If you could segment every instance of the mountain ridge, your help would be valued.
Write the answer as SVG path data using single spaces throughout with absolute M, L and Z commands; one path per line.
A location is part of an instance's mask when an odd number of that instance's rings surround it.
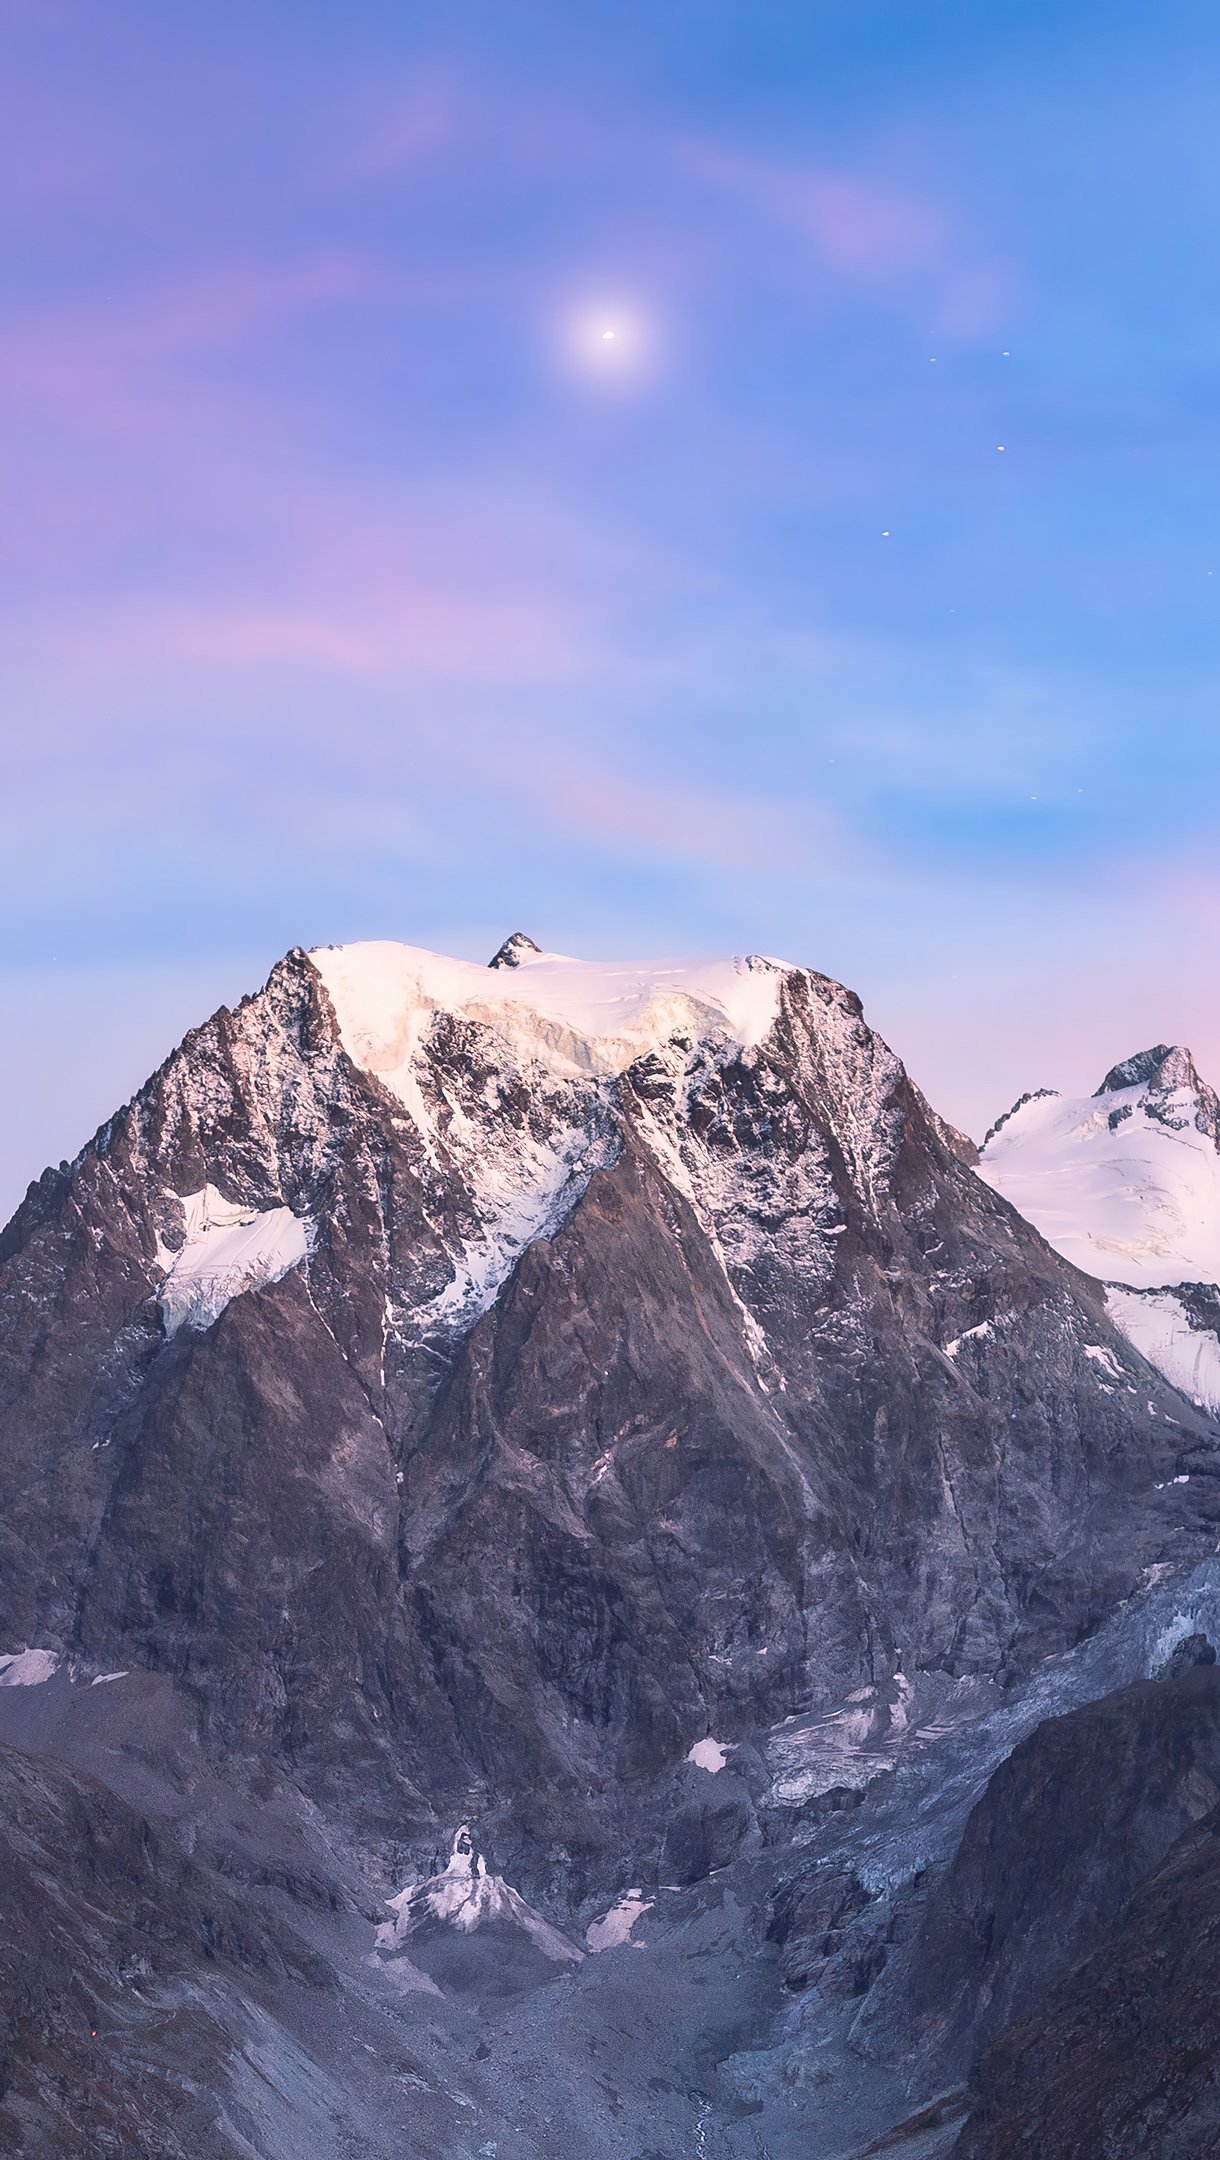
M 539 1926 L 576 1945 L 627 1898 L 640 1926 L 560 1979 L 521 1962 L 501 2009 L 538 2078 L 534 1994 L 560 1990 L 586 2046 L 636 1939 L 686 2004 L 696 1943 L 716 1937 L 723 2020 L 785 2061 L 764 1914 L 778 1855 L 816 1833 L 837 1777 L 868 1798 L 916 1704 L 966 1730 L 990 1691 L 1018 1691 L 1124 1605 L 1215 1550 L 1219 1430 L 1146 1365 L 1113 1322 L 1102 1285 L 1067 1263 L 973 1168 L 975 1149 L 937 1117 L 848 990 L 815 971 L 764 959 L 640 968 L 546 956 L 514 935 L 515 964 L 484 968 L 401 947 L 293 949 L 254 995 L 197 1027 L 69 1165 L 32 1186 L 0 1246 L 0 1652 L 44 1649 L 62 1662 L 49 1686 L 2 1690 L 0 1729 L 79 1760 L 218 1856 L 250 1845 L 281 1925 L 301 1926 L 300 1881 L 331 1884 L 326 1956 L 401 2015 L 402 1986 L 368 1964 L 387 1898 L 416 1893 L 459 1826 Z M 492 1989 L 497 1935 L 480 1929 L 466 1978 L 443 1956 L 437 1985 L 459 2019 L 464 1989 Z M 712 1920 L 723 1871 L 737 1884 L 735 1917 Z M 146 1736 L 137 1707 L 155 1682 L 161 1707 Z M 737 2121 L 728 2070 L 716 2103 Z

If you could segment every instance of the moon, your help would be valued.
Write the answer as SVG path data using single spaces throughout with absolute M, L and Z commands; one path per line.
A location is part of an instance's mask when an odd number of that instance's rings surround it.
M 578 299 L 559 310 L 554 326 L 556 359 L 565 374 L 588 385 L 624 393 L 643 390 L 662 373 L 662 337 L 658 315 L 650 308 L 624 294 L 598 296 L 595 292 L 583 301 Z

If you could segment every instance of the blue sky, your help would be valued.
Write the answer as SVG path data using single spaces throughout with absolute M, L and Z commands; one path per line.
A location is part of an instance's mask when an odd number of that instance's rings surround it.
M 1213 116 L 1220 19 L 1202 4 L 688 0 L 688 4 L 361 4 L 0 0 L 0 385 L 1 988 L 10 1044 L 0 1106 L 0 1211 L 48 1159 L 72 1152 L 194 1019 L 255 984 L 288 945 L 387 934 L 480 958 L 511 928 L 588 955 L 760 950 L 816 964 L 850 982 L 941 1109 L 975 1132 L 1026 1085 L 1086 1086 L 1146 1040 L 1187 1040 L 1220 1079 L 1215 983 L 1220 374 L 1220 163 Z

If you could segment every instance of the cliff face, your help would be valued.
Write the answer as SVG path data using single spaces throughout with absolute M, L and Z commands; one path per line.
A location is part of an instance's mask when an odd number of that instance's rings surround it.
M 1022 1788 L 1033 1802 L 1021 1825 L 1023 1847 L 1043 1860 L 1042 1886 L 1006 1884 L 998 1899 L 1022 1926 L 1023 1943 L 991 1945 L 987 1956 L 1004 1981 L 981 2034 L 992 2037 L 974 2068 L 974 2110 L 957 2149 L 963 2160 L 997 2160 L 1033 2149 L 1053 2160 L 1093 2152 L 1162 2160 L 1203 2160 L 1220 2138 L 1220 2020 L 1213 1974 L 1220 1940 L 1220 1814 L 1217 1810 L 1219 1675 L 1214 1664 L 1166 1684 L 1128 1690 L 1091 1710 L 1044 1727 L 1005 1769 L 1006 1793 L 989 1792 L 952 1872 L 955 1918 L 969 1927 L 989 1901 L 973 1899 L 983 1835 L 1020 1867 L 1013 1825 L 997 1819 Z
M 1039 2004 L 1053 1983 L 1096 1950 L 1115 1932 L 1135 1891 L 1166 1857 L 1176 1840 L 1220 1802 L 1220 1671 L 1213 1662 L 1164 1681 L 1145 1681 L 1038 1726 L 995 1773 L 969 1820 L 953 1863 L 932 1894 L 905 1965 L 904 2021 L 909 2043 L 929 2049 L 937 2064 L 937 2081 L 946 2087 L 965 2078 L 975 2053 Z
M 468 1820 L 515 1883 L 565 1929 L 634 1884 L 694 1880 L 783 1827 L 763 1773 L 746 1773 L 710 1812 L 686 1759 L 703 1742 L 761 1763 L 770 1731 L 862 1694 L 901 1705 L 918 1674 L 1009 1685 L 1085 1634 L 1147 1578 L 1215 1547 L 1210 1425 L 1152 1372 L 1108 1321 L 1102 1289 L 1061 1259 L 971 1168 L 973 1150 L 938 1120 L 846 990 L 813 972 L 760 961 L 685 971 L 590 971 L 522 949 L 490 971 L 388 947 L 289 955 L 259 994 L 196 1031 L 70 1166 L 34 1186 L 0 1244 L 0 1619 L 5 1644 L 57 1653 L 78 1683 L 113 1670 L 162 1675 L 193 1722 L 199 1756 L 246 1796 L 288 1795 L 376 1898 L 434 1859 Z

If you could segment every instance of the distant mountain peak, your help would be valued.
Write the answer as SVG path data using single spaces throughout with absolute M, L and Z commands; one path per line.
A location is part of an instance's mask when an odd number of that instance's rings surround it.
M 1198 1086 L 1198 1078 L 1190 1051 L 1184 1048 L 1161 1043 L 1121 1061 L 1109 1070 L 1095 1093 L 1099 1096 L 1137 1086 L 1157 1085 L 1166 1086 Z
M 985 1142 L 979 1170 L 1068 1260 L 1108 1284 L 1108 1313 L 1139 1351 L 1192 1401 L 1220 1406 L 1220 1364 L 1213 1288 L 1220 1279 L 1220 1098 L 1199 1074 L 1188 1048 L 1159 1043 L 1115 1064 L 1093 1095 L 1073 1099 L 1036 1090 L 995 1123 Z
M 527 954 L 539 955 L 542 949 L 523 931 L 518 930 L 508 936 L 488 964 L 492 969 L 519 967 Z
M 1094 1099 L 1140 1087 L 1144 1092 L 1138 1105 L 1146 1117 L 1177 1131 L 1190 1122 L 1220 1150 L 1220 1098 L 1199 1073 L 1189 1047 L 1158 1044 L 1115 1065 L 1106 1075 Z M 1131 1115 L 1130 1103 L 1119 1104 L 1109 1113 L 1111 1129 Z

